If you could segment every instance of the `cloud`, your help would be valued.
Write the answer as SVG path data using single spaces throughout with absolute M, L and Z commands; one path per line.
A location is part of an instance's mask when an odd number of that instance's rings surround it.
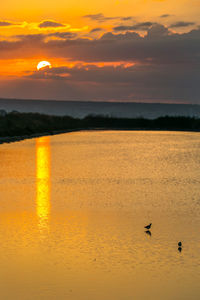
M 138 33 L 134 32 L 126 32 L 124 35 L 123 33 L 119 34 L 115 34 L 111 32 L 108 32 L 103 35 L 102 36 L 100 40 L 102 41 L 103 40 L 108 41 L 106 42 L 113 41 L 121 41 L 119 40 L 125 41 L 123 42 L 130 40 L 128 41 L 132 40 L 132 41 L 136 39 L 142 39 L 140 35 Z
M 54 33 L 50 33 L 42 36 L 45 38 L 52 37 L 56 37 L 64 40 L 69 39 L 75 38 L 77 35 L 76 33 L 70 32 L 52 32 Z
M 128 21 L 133 19 L 133 17 L 131 16 L 127 16 L 129 17 L 121 17 L 121 20 L 124 21 Z
M 129 31 L 140 30 L 144 31 L 150 28 L 154 23 L 150 22 L 141 22 L 143 23 L 138 23 L 134 25 L 130 26 L 124 25 L 117 26 L 112 29 L 115 31 Z
M 161 18 L 167 18 L 173 15 L 168 14 L 164 14 L 159 17 Z
M 45 34 L 41 33 L 42 34 L 37 34 L 21 35 L 14 36 L 19 40 L 18 43 L 22 42 L 22 44 L 24 43 L 28 43 L 28 44 L 32 45 L 33 41 L 37 46 L 37 43 L 42 43 L 46 44 L 46 41 L 53 37 L 65 40 L 69 40 L 76 37 L 77 35 L 78 34 L 71 32 L 68 31 L 64 32 L 53 32 Z
M 42 56 L 65 58 L 72 61 L 99 62 L 105 61 L 106 62 L 119 61 L 136 62 L 142 64 L 178 64 L 199 63 L 200 57 L 200 29 L 193 30 L 187 33 L 181 34 L 172 33 L 168 28 L 160 24 L 154 24 L 143 37 L 135 32 L 129 32 L 117 34 L 110 32 L 104 34 L 100 37 L 95 39 L 90 39 L 73 36 L 69 33 L 57 33 L 30 35 L 21 35 L 15 36 L 15 41 L 0 41 L 0 54 L 1 58 L 31 58 L 42 53 Z M 49 38 L 55 36 L 62 38 L 59 40 L 53 40 Z
M 193 22 L 188 22 L 180 21 L 175 23 L 174 23 L 169 26 L 171 28 L 186 27 L 197 24 Z
M 92 20 L 99 20 L 97 21 L 104 19 L 104 15 L 101 13 L 97 13 L 99 14 L 89 14 L 82 17 L 84 18 L 88 18 Z
M 90 14 L 83 16 L 83 18 L 87 18 L 93 21 L 102 22 L 113 20 L 129 21 L 135 18 L 131 16 L 122 17 L 118 16 L 114 17 L 107 17 L 103 15 L 105 14 L 99 13 L 95 14 Z
M 102 13 L 98 13 L 96 14 L 90 14 L 83 16 L 83 18 L 87 18 L 91 20 L 99 22 L 103 22 L 116 19 L 120 18 L 118 17 L 105 17 Z
M 47 20 L 42 22 L 37 26 L 40 28 L 55 28 L 60 27 L 64 27 L 67 25 L 64 25 L 64 24 L 49 20 Z
M 78 65 L 72 68 L 64 66 L 58 68 L 54 68 L 36 72 L 23 79 L 10 81 L 7 85 L 1 81 L 0 84 L 1 96 L 8 96 L 10 92 L 17 97 L 30 98 L 60 99 L 61 100 L 93 100 L 103 101 L 107 100 L 126 101 L 147 101 L 160 102 L 164 101 L 177 102 L 187 102 L 198 103 L 199 99 L 200 87 L 198 81 L 200 74 L 199 66 L 188 66 L 184 68 L 171 65 L 138 65 L 127 67 L 120 65 L 116 67 L 110 66 L 99 67 L 91 64 L 89 65 Z
M 102 28 L 98 27 L 97 28 L 93 28 L 90 32 L 92 33 L 95 32 L 99 32 L 103 30 Z
M 100 37 L 93 39 L 82 38 L 72 35 L 68 32 L 64 33 L 57 33 L 30 35 L 19 35 L 14 37 L 15 41 L 0 41 L 0 55 L 2 59 L 23 58 L 32 58 L 41 54 L 48 57 L 61 58 L 73 61 L 96 62 L 112 62 L 123 61 L 144 64 L 193 64 L 200 63 L 200 29 L 193 30 L 187 33 L 179 34 L 171 32 L 168 28 L 160 24 L 155 24 L 148 29 L 146 34 L 142 36 L 135 32 L 129 32 L 117 34 L 112 32 L 107 32 Z M 58 40 L 52 40 L 53 35 L 61 38 Z
M 35 72 L 22 80 L 14 82 L 9 81 L 10 85 L 4 86 L 0 81 L 0 96 L 7 96 L 12 93 L 15 97 L 23 96 L 40 97 L 60 99 L 93 100 L 136 100 L 140 99 L 161 100 L 187 101 L 193 103 L 200 103 L 200 88 L 199 84 L 200 72 L 200 29 L 178 34 L 171 31 L 166 27 L 160 24 L 153 24 L 143 36 L 133 31 L 124 33 L 108 32 L 97 38 L 82 38 L 78 36 L 74 36 L 71 32 L 30 35 L 21 35 L 15 36 L 13 41 L 0 41 L 0 59 L 26 59 L 40 56 L 50 58 L 83 62 L 71 68 L 64 66 L 47 70 L 43 72 Z M 50 39 L 54 36 L 61 39 Z
M 0 21 L 0 27 L 4 27 L 11 26 L 14 24 L 12 22 L 4 21 Z
M 146 37 L 150 39 L 154 39 L 157 38 L 157 39 L 169 36 L 170 34 L 170 32 L 168 28 L 160 24 L 156 24 L 150 28 L 147 33 L 147 36 Z

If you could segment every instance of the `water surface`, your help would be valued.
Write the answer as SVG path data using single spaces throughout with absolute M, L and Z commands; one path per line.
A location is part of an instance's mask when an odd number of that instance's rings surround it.
M 9 144 L 0 145 L 0 259 L 1 263 L 0 274 L 0 291 L 1 299 L 40 300 L 48 299 L 93 300 L 166 299 L 200 299 L 200 293 L 200 174 L 200 133 L 168 132 L 94 131 L 92 132 L 79 132 L 35 139 Z M 151 236 L 144 232 L 144 225 L 152 222 Z M 178 251 L 178 241 L 183 243 L 182 253 Z

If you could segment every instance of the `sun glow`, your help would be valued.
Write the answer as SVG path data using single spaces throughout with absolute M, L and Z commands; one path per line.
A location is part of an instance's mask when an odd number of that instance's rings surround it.
M 38 63 L 37 68 L 38 71 L 42 69 L 47 67 L 50 68 L 51 68 L 51 66 L 50 62 L 46 61 L 42 61 Z

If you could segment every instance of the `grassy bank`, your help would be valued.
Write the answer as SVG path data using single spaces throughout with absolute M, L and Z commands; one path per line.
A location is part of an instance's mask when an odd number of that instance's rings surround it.
M 10 113 L 0 117 L 0 137 L 2 141 L 10 137 L 14 138 L 18 136 L 19 140 L 23 135 L 26 139 L 31 136 L 39 136 L 45 134 L 52 134 L 83 129 L 88 130 L 97 129 L 132 130 L 153 130 L 196 131 L 200 131 L 200 119 L 187 117 L 161 117 L 153 120 L 141 118 L 130 119 L 124 118 L 117 118 L 101 116 L 88 116 L 83 119 L 74 118 L 67 116 L 52 116 L 35 113 L 18 113 Z

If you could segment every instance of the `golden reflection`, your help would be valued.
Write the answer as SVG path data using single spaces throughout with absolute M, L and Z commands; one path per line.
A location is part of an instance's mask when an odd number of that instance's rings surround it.
M 45 231 L 43 230 L 48 230 L 48 226 L 50 210 L 50 137 L 46 136 L 47 137 L 41 137 L 36 139 L 36 202 L 37 208 L 38 226 L 41 233 Z

